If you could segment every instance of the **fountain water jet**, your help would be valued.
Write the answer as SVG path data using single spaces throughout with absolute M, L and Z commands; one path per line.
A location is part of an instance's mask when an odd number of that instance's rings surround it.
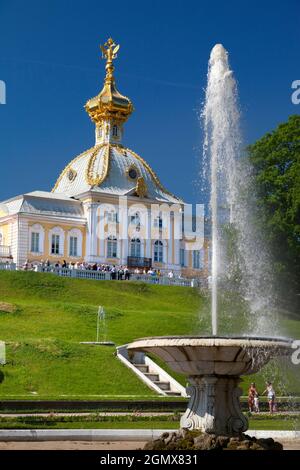
M 229 67 L 227 52 L 221 44 L 216 44 L 212 50 L 209 61 L 207 86 L 206 90 L 205 103 L 202 113 L 205 134 L 204 143 L 204 160 L 209 160 L 211 189 L 210 202 L 212 229 L 212 262 L 211 273 L 212 281 L 211 288 L 212 310 L 212 334 L 216 336 L 218 325 L 217 305 L 218 278 L 220 274 L 220 267 L 222 260 L 220 250 L 220 216 L 219 211 L 222 206 L 230 212 L 230 220 L 232 219 L 231 214 L 235 200 L 233 189 L 236 187 L 234 179 L 235 173 L 235 160 L 240 150 L 240 143 L 239 114 L 237 102 L 237 89 L 233 74 Z
M 210 207 L 212 227 L 212 265 L 211 269 L 212 285 L 211 293 L 212 307 L 212 334 L 217 335 L 218 318 L 218 284 L 222 284 L 227 290 L 234 276 L 235 263 L 232 259 L 232 253 L 228 258 L 227 239 L 229 231 L 235 236 L 235 256 L 239 272 L 239 282 L 234 282 L 234 287 L 245 301 L 249 311 L 247 331 L 252 334 L 267 334 L 271 327 L 274 334 L 276 325 L 274 310 L 274 298 L 272 272 L 272 264 L 269 253 L 262 236 L 255 228 L 255 210 L 256 202 L 254 198 L 252 185 L 253 179 L 251 167 L 247 158 L 243 158 L 237 85 L 232 71 L 229 66 L 228 53 L 221 44 L 216 44 L 212 50 L 209 61 L 205 102 L 201 115 L 204 129 L 203 162 L 203 179 L 211 182 Z
M 236 83 L 228 64 L 228 54 L 222 45 L 218 44 L 213 49 L 210 57 L 205 106 L 203 112 L 205 127 L 205 152 L 210 158 L 212 228 L 212 243 L 213 247 L 212 260 L 212 337 L 190 336 L 157 337 L 140 339 L 128 345 L 128 351 L 141 351 L 155 354 L 168 364 L 171 369 L 186 376 L 191 384 L 187 389 L 190 400 L 186 411 L 181 420 L 181 427 L 189 430 L 198 429 L 207 433 L 230 436 L 239 436 L 248 429 L 248 421 L 241 411 L 239 400 L 241 393 L 239 386 L 241 376 L 256 373 L 272 358 L 291 354 L 291 341 L 284 339 L 240 336 L 236 337 L 225 337 L 217 336 L 218 329 L 217 312 L 217 295 L 221 261 L 219 237 L 219 208 L 223 207 L 230 212 L 230 222 L 236 222 L 239 230 L 245 221 L 245 211 L 239 203 L 238 195 L 240 176 L 236 170 L 236 158 L 239 153 L 241 144 L 239 128 L 239 118 Z M 240 244 L 247 241 L 244 251 L 249 248 L 245 230 L 240 230 Z M 245 265 L 251 275 L 255 274 L 248 253 Z M 252 294 L 251 300 L 256 300 L 255 294 Z M 256 286 L 250 283 L 251 288 Z

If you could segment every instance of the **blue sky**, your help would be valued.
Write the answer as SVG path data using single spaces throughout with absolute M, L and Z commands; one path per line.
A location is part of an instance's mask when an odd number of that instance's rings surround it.
M 94 127 L 83 107 L 87 99 L 97 94 L 103 86 L 104 62 L 100 60 L 99 44 L 111 36 L 121 45 L 115 73 L 118 89 L 132 99 L 136 110 L 126 125 L 124 143 L 145 158 L 157 173 L 166 187 L 189 202 L 201 202 L 196 182 L 201 160 L 202 137 L 197 116 L 204 94 L 209 53 L 214 44 L 221 42 L 230 53 L 230 63 L 238 80 L 243 119 L 243 128 L 246 144 L 251 143 L 292 114 L 299 113 L 300 107 L 291 103 L 291 82 L 300 78 L 300 4 L 298 0 L 275 1 L 207 1 L 195 0 L 175 1 L 120 1 L 86 0 L 82 2 L 60 0 L 42 1 L 30 0 L 24 1 L 0 0 L 0 79 L 7 83 L 7 105 L 0 105 L 0 146 L 1 168 L 0 200 L 33 190 L 50 190 L 60 172 L 71 159 L 94 144 Z

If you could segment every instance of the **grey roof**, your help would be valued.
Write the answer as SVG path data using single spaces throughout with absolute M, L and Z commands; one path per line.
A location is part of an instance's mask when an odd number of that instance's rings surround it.
M 39 191 L 35 191 L 30 193 L 24 194 L 3 202 L 1 206 L 4 211 L 7 210 L 7 215 L 12 215 L 20 213 L 33 214 L 52 216 L 62 216 L 66 218 L 84 219 L 83 207 L 80 202 L 65 196 L 61 196 L 49 192 Z

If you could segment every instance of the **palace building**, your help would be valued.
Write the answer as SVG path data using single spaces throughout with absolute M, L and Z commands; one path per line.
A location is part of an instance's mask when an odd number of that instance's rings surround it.
M 95 144 L 71 160 L 60 174 L 51 192 L 35 191 L 14 197 L 0 204 L 0 261 L 11 260 L 21 267 L 25 262 L 36 263 L 48 260 L 52 263 L 65 260 L 69 263 L 81 262 L 126 265 L 130 267 L 151 267 L 165 271 L 171 269 L 183 275 L 207 276 L 207 271 L 209 252 L 207 239 L 197 245 L 192 235 L 186 236 L 183 230 L 184 202 L 166 189 L 148 163 L 134 151 L 123 145 L 124 126 L 133 111 L 132 101 L 117 90 L 114 75 L 114 62 L 119 48 L 111 38 L 101 47 L 106 63 L 106 74 L 102 91 L 95 97 L 88 100 L 84 108 L 95 125 Z

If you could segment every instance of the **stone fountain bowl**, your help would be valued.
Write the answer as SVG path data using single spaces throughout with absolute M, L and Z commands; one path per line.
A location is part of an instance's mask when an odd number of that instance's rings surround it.
M 225 376 L 236 376 L 252 374 L 257 372 L 272 358 L 279 356 L 286 356 L 291 354 L 291 344 L 292 340 L 283 338 L 253 337 L 239 336 L 241 337 L 226 337 L 216 336 L 212 337 L 202 336 L 165 336 L 161 337 L 152 337 L 139 339 L 128 345 L 128 351 L 141 351 L 152 353 L 161 359 L 174 371 L 189 376 L 200 376 L 204 375 Z
M 186 412 L 181 418 L 180 427 L 191 430 L 195 429 L 207 433 L 226 436 L 239 436 L 248 429 L 248 418 L 242 413 L 239 398 L 242 393 L 239 383 L 241 382 L 240 376 L 256 373 L 272 358 L 291 354 L 291 346 L 292 340 L 282 338 L 242 337 L 168 336 L 164 337 L 152 337 L 139 339 L 128 345 L 128 352 L 142 351 L 148 353 L 152 353 L 162 359 L 174 371 L 188 376 L 189 385 L 186 393 L 190 397 Z

